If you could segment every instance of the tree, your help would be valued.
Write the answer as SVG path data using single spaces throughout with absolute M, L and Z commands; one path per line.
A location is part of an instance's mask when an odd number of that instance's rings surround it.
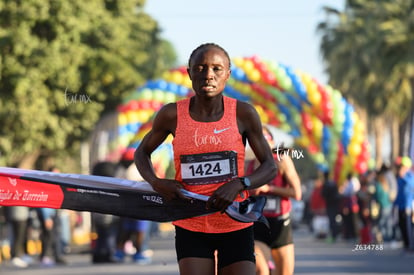
M 366 111 L 369 119 L 378 121 L 374 124 L 374 130 L 377 134 L 377 164 L 381 162 L 381 155 L 378 154 L 382 146 L 380 138 L 383 130 L 385 121 L 401 124 L 409 118 L 412 112 L 414 64 L 414 58 L 412 54 L 414 22 L 414 1 L 398 0 L 394 1 L 386 0 L 376 1 L 348 0 L 343 12 L 328 7 L 324 7 L 328 19 L 318 25 L 318 31 L 322 34 L 321 41 L 321 50 L 332 85 L 340 89 L 343 93 Z
M 65 1 L 46 0 L 42 1 L 31 0 L 18 1 L 0 0 L 0 125 L 0 165 L 44 169 L 49 158 L 69 159 L 78 154 L 80 141 L 85 139 L 101 115 L 115 108 L 120 102 L 123 94 L 133 90 L 147 79 L 158 75 L 175 62 L 171 53 L 168 60 L 159 54 L 166 50 L 173 52 L 160 37 L 160 31 L 157 23 L 143 11 L 145 0 L 101 0 L 85 1 L 81 0 Z M 34 166 L 38 160 L 42 160 L 38 167 Z

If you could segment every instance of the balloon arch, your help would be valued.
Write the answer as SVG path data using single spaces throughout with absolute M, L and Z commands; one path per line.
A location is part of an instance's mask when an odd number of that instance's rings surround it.
M 293 136 L 295 145 L 305 148 L 319 168 L 323 170 L 329 169 L 337 181 L 343 180 L 349 172 L 362 173 L 368 169 L 368 163 L 370 156 L 368 143 L 363 125 L 351 104 L 344 99 L 339 91 L 328 85 L 323 85 L 309 75 L 299 70 L 294 70 L 288 66 L 279 63 L 262 60 L 257 56 L 232 59 L 231 76 L 224 91 L 225 95 L 244 101 L 249 102 L 255 106 L 264 124 L 272 125 Z M 151 119 L 155 112 L 164 105 L 192 95 L 191 83 L 186 70 L 186 66 L 182 66 L 165 72 L 160 79 L 150 80 L 127 96 L 122 104 L 117 107 L 117 127 L 109 138 L 109 149 L 106 159 L 111 160 L 119 160 L 121 155 L 132 157 L 134 151 L 143 137 L 149 130 L 151 126 Z M 158 167 L 160 171 L 165 171 L 172 157 L 171 139 L 156 150 L 153 157 L 154 165 Z

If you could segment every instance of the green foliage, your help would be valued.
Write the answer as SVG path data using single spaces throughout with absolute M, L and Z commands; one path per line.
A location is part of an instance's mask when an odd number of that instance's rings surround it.
M 354 0 L 347 0 L 344 12 L 325 7 L 327 19 L 319 24 L 318 29 L 321 34 L 321 50 L 326 66 L 326 70 L 330 77 L 330 82 L 347 96 L 353 98 L 357 104 L 365 108 L 372 117 L 388 114 L 397 115 L 401 122 L 412 112 L 412 106 L 414 75 L 414 56 L 412 50 L 414 46 L 414 0 L 382 0 L 378 1 Z
M 86 138 L 102 114 L 115 108 L 121 100 L 122 95 L 131 91 L 148 79 L 158 75 L 175 63 L 173 47 L 160 38 L 160 31 L 156 22 L 143 11 L 145 0 L 102 0 L 82 1 L 31 0 L 19 1 L 0 0 L 0 126 L 0 165 L 17 166 L 26 158 L 35 152 L 39 152 L 43 156 L 67 158 L 79 150 L 79 143 Z M 168 57 L 164 58 L 162 52 L 169 52 Z

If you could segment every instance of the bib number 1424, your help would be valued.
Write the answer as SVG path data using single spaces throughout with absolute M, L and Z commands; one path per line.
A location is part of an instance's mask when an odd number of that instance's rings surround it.
M 202 154 L 190 155 L 181 156 L 181 172 L 183 181 L 189 184 L 199 185 L 200 184 L 207 184 L 227 181 L 237 177 L 237 154 L 232 151 L 225 151 L 223 152 L 218 152 Z

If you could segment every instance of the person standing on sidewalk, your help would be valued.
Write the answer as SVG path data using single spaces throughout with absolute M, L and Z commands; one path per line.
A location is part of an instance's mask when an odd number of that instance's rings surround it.
M 113 215 L 109 214 L 97 213 L 93 212 L 91 215 L 91 221 L 93 230 L 96 234 L 96 240 L 93 248 L 92 249 L 92 263 L 98 264 L 99 263 L 113 263 L 118 261 L 115 259 L 116 247 L 116 240 L 119 229 L 119 221 L 120 217 Z M 117 166 L 115 163 L 107 161 L 100 161 L 93 166 L 91 175 L 110 177 L 116 177 Z
M 218 274 L 225 275 L 255 275 L 255 264 L 253 230 L 253 224 L 239 222 L 224 214 L 227 207 L 235 201 L 242 201 L 248 198 L 247 190 L 256 188 L 272 179 L 276 174 L 277 169 L 269 146 L 262 133 L 262 126 L 259 115 L 252 105 L 223 95 L 223 91 L 230 76 L 231 63 L 228 53 L 217 44 L 207 43 L 199 46 L 191 53 L 187 70 L 195 93 L 192 97 L 168 104 L 161 108 L 154 120 L 152 128 L 142 141 L 135 153 L 135 163 L 143 178 L 159 193 L 167 200 L 179 199 L 190 200 L 181 193 L 182 189 L 210 197 L 205 207 L 218 211 L 208 215 L 175 221 L 176 240 L 175 244 L 179 268 L 181 275 L 215 275 L 217 266 Z M 173 147 L 176 172 L 175 180 L 156 177 L 151 160 L 151 154 L 170 134 L 174 136 Z M 261 165 L 248 177 L 244 176 L 245 147 L 247 140 Z M 217 264 L 214 258 L 217 250 Z
M 126 217 L 120 217 L 119 224 L 119 228 L 117 238 L 117 247 L 115 255 L 115 259 L 120 262 L 124 262 L 127 255 L 126 245 L 130 242 L 135 250 L 133 253 L 132 258 L 133 262 L 142 265 L 150 264 L 152 260 L 153 251 L 147 247 L 150 239 L 150 231 L 151 221 L 146 220 L 142 220 Z M 131 160 L 125 153 L 121 158 L 121 159 L 118 165 L 117 177 L 138 181 L 143 180 L 141 176 L 135 167 L 133 157 Z
M 341 196 L 340 196 L 337 184 L 331 177 L 330 173 L 327 169 L 323 174 L 324 181 L 322 191 L 322 195 L 325 200 L 326 204 L 326 209 L 329 222 L 329 228 L 330 234 L 329 232 L 328 242 L 332 242 L 332 243 L 336 242 L 338 236 L 340 232 L 340 225 L 338 221 L 338 217 L 340 217 L 340 206 Z
M 63 265 L 67 263 L 63 256 L 63 249 L 61 239 L 61 222 L 59 214 L 60 209 L 44 208 L 35 208 L 40 223 L 41 231 L 41 243 L 42 247 L 40 257 L 40 264 L 45 267 L 49 267 L 53 266 L 57 264 Z M 61 171 L 55 167 L 51 167 L 49 170 L 51 172 L 58 173 Z
M 358 240 L 359 236 L 358 222 L 359 222 L 359 207 L 357 194 L 361 187 L 358 177 L 351 172 L 348 174 L 344 184 L 339 187 L 339 192 L 342 196 L 342 204 L 341 209 L 343 224 L 343 233 L 344 239 L 351 242 L 355 242 Z
M 28 224 L 29 218 L 29 208 L 24 206 L 6 206 L 5 209 L 5 215 L 7 224 L 10 226 L 11 232 L 10 231 L 11 243 L 10 247 L 11 249 L 11 261 L 12 265 L 21 268 L 27 268 L 31 261 L 26 253 L 27 251 Z
M 399 164 L 397 162 L 397 183 L 398 187 L 397 196 L 394 203 L 398 210 L 398 223 L 399 227 L 402 237 L 404 245 L 405 250 L 409 252 L 414 252 L 414 234 L 413 230 L 414 228 L 413 221 L 414 185 L 414 174 L 411 169 L 412 167 L 412 162 L 410 158 L 406 157 L 402 157 Z

